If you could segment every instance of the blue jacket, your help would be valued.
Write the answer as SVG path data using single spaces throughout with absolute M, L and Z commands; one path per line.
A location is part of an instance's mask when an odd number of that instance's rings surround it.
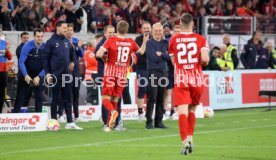
M 263 48 L 261 48 L 259 53 L 255 68 L 258 69 L 268 69 L 266 68 L 271 67 L 272 56 L 267 49 Z
M 258 57 L 260 54 L 260 52 L 263 47 L 263 44 L 260 40 L 257 46 L 253 43 L 253 39 L 249 39 L 251 40 L 248 40 L 248 42 L 244 47 L 244 51 L 241 55 L 241 57 L 240 57 L 243 64 L 246 69 L 252 69 L 256 68 L 256 63 L 258 59 Z
M 5 54 L 6 56 L 5 52 L 6 54 L 7 45 L 6 41 L 0 40 L 0 63 L 6 63 L 7 61 L 6 57 Z
M 147 41 L 145 53 L 147 58 L 147 61 L 148 71 L 152 70 L 163 71 L 168 71 L 167 65 L 167 61 L 170 61 L 171 59 L 168 53 L 168 43 L 166 40 L 162 40 L 159 42 L 153 39 L 151 39 Z M 156 52 L 162 52 L 161 56 L 157 56 Z
M 38 74 L 41 78 L 42 77 L 46 74 L 45 73 L 43 69 L 42 57 L 43 55 L 43 50 L 45 46 L 45 42 L 44 44 L 43 42 L 39 48 L 36 47 L 35 42 L 34 40 L 30 40 L 24 45 L 21 51 L 19 61 L 19 65 L 20 71 L 24 77 L 28 74 L 29 76 L 33 78 L 37 76 Z
M 73 48 L 69 40 L 62 35 L 57 35 L 55 32 L 51 37 L 46 43 L 45 47 L 44 48 L 44 56 L 43 60 L 44 64 L 43 63 L 44 69 L 46 74 L 52 74 L 57 77 L 58 80 L 61 80 L 62 76 L 62 74 L 69 74 L 69 63 L 75 61 L 75 56 Z
M 78 46 L 79 40 L 78 38 L 73 37 L 72 40 L 72 42 L 74 46 L 75 59 L 74 64 L 74 69 L 72 75 L 75 76 L 79 76 L 79 66 L 78 68 L 79 62 L 79 58 L 84 56 L 84 52 L 83 49 Z
M 102 59 L 101 58 L 97 58 L 98 64 L 98 77 L 103 77 L 104 73 L 104 63 Z M 106 39 L 105 37 L 103 38 L 102 39 L 97 45 L 95 51 L 96 54 L 97 52 L 104 43 L 105 43 Z

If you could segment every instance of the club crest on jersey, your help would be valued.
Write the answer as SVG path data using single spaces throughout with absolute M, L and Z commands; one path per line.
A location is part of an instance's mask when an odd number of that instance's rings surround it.
M 65 48 L 68 48 L 68 43 L 66 42 L 64 42 Z
M 56 48 L 58 48 L 59 47 L 59 43 L 57 42 L 56 44 Z

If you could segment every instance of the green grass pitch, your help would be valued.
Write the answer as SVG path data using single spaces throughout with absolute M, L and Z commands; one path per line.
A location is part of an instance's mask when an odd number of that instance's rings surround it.
M 101 122 L 78 123 L 84 129 L 83 131 L 65 130 L 62 124 L 62 129 L 57 132 L 15 133 L 0 133 L 0 160 L 178 160 L 182 159 L 195 160 L 276 160 L 276 111 L 266 112 L 261 112 L 265 108 L 251 109 L 228 110 L 215 112 L 215 117 L 210 119 L 198 119 L 194 137 L 195 151 L 190 155 L 186 156 L 180 155 L 180 151 L 181 145 L 178 128 L 178 122 L 169 120 L 163 122 L 170 128 L 164 130 L 160 129 L 146 130 L 144 121 L 123 121 L 127 130 L 122 132 L 114 131 L 106 133 L 101 130 L 102 126 Z

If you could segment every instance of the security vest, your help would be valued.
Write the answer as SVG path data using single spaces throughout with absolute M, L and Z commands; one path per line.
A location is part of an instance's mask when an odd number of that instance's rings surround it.
M 85 72 L 85 80 L 87 81 L 91 81 L 92 79 L 92 74 L 97 73 L 98 69 L 98 63 L 95 56 L 94 49 L 89 47 L 87 47 L 87 51 L 86 49 L 84 57 L 86 69 Z
M 226 65 L 226 66 L 230 68 L 230 70 L 234 70 L 234 64 L 232 58 L 232 54 L 231 56 L 233 49 L 237 49 L 232 45 L 229 45 L 227 48 L 227 50 L 225 54 L 224 53 L 224 57 Z
M 272 51 L 272 55 L 273 59 L 275 59 L 276 61 L 276 50 L 274 48 Z M 276 64 L 273 64 L 273 68 L 276 69 Z
M 0 40 L 0 64 L 2 62 L 4 62 L 2 63 L 7 62 L 6 55 L 6 48 L 7 50 L 6 45 L 6 41 Z
M 224 67 L 225 67 L 226 62 L 221 58 L 216 58 L 216 62 L 221 69 Z

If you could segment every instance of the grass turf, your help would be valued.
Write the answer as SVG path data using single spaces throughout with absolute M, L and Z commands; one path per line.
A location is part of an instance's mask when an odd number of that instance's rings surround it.
M 127 130 L 122 132 L 114 131 L 106 133 L 101 130 L 102 124 L 99 122 L 79 123 L 79 125 L 85 129 L 83 131 L 65 130 L 63 124 L 61 130 L 57 132 L 14 133 L 0 133 L 0 160 L 48 160 L 52 159 L 59 160 L 83 160 L 87 159 L 104 160 L 176 160 L 185 158 L 191 160 L 267 160 L 276 159 L 276 112 L 262 112 L 263 108 L 246 109 L 219 111 L 215 112 L 215 117 L 210 119 L 198 119 L 194 138 L 195 150 L 191 155 L 187 156 L 180 155 L 181 142 L 180 141 L 177 121 L 168 120 L 164 122 L 169 128 L 164 130 L 160 129 L 145 130 L 145 122 L 135 121 L 125 121 L 124 123 Z

